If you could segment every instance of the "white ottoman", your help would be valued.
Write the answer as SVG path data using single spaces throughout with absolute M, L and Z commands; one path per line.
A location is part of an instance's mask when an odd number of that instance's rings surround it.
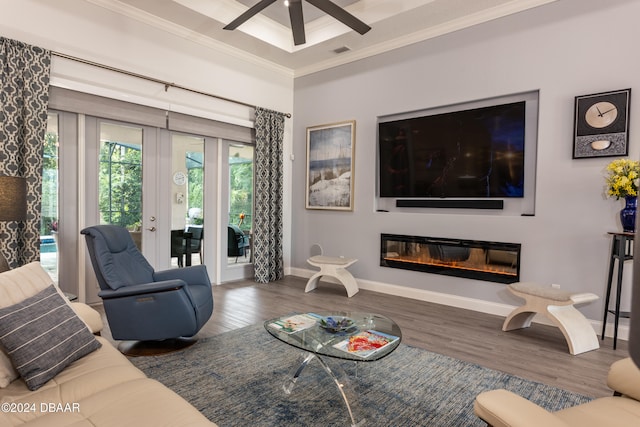
M 322 276 L 328 276 L 336 278 L 346 289 L 348 297 L 355 295 L 359 290 L 356 280 L 346 268 L 355 263 L 358 259 L 338 257 L 332 257 L 320 255 L 315 255 L 306 260 L 311 265 L 320 268 L 320 271 L 313 275 L 308 281 L 304 292 L 309 292 L 317 288 L 318 282 Z
M 553 322 L 562 332 L 568 344 L 570 353 L 574 355 L 600 348 L 599 342 L 593 327 L 580 311 L 573 307 L 574 304 L 591 302 L 598 299 L 597 295 L 590 293 L 572 293 L 558 289 L 529 282 L 518 282 L 509 285 L 508 289 L 513 294 L 526 300 L 525 304 L 512 311 L 504 321 L 502 331 L 509 331 L 529 327 L 536 313 L 543 314 Z

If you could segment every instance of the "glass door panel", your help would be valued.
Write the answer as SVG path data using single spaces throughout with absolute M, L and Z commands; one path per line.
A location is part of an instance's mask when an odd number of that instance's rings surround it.
M 204 255 L 204 211 L 205 177 L 205 138 L 178 134 L 171 134 L 172 157 L 172 172 L 171 231 L 171 267 L 179 267 L 202 264 Z
M 170 178 L 160 172 L 169 168 L 169 164 L 162 164 L 163 159 L 168 159 L 168 153 L 164 156 L 160 151 L 159 134 L 157 128 L 116 122 L 88 116 L 84 116 L 81 121 L 85 128 L 84 154 L 85 158 L 85 180 L 79 184 L 86 201 L 81 205 L 82 227 L 97 224 L 111 224 L 125 227 L 129 232 L 133 240 L 149 263 L 155 268 L 162 265 L 161 253 L 166 249 L 168 253 L 169 242 L 158 241 L 157 236 L 159 230 L 169 229 L 169 210 L 159 211 L 159 193 L 166 189 Z M 87 257 L 85 271 L 85 294 L 87 302 L 91 303 L 100 301 L 95 275 Z
M 222 280 L 236 280 L 246 277 L 250 272 L 252 261 L 253 206 L 254 192 L 254 147 L 250 145 L 225 141 L 224 148 L 228 151 L 227 162 L 228 172 L 224 184 L 228 191 L 227 203 L 227 210 L 228 215 L 226 224 L 227 248 L 226 268 Z
M 56 283 L 58 282 L 58 255 L 59 251 L 58 228 L 59 213 L 58 209 L 59 181 L 58 173 L 59 169 L 59 115 L 52 112 L 48 114 L 47 127 L 43 147 L 42 190 L 40 236 L 40 263 Z
M 40 236 L 40 263 L 62 290 L 71 294 L 82 296 L 77 273 L 78 261 L 77 251 L 79 235 L 78 230 L 78 194 L 76 187 L 78 182 L 77 155 L 79 145 L 77 135 L 78 128 L 77 115 L 69 112 L 49 111 L 42 152 L 42 188 Z
M 142 166 L 143 128 L 102 122 L 100 126 L 100 135 L 98 188 L 99 224 L 113 224 L 128 228 L 138 248 L 142 251 L 142 187 L 143 183 Z

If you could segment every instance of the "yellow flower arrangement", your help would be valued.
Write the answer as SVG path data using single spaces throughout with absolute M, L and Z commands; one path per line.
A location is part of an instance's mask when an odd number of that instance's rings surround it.
M 630 196 L 638 196 L 638 179 L 640 176 L 640 162 L 627 159 L 618 159 L 611 162 L 606 168 L 607 174 L 606 178 L 607 190 L 607 195 L 618 199 Z

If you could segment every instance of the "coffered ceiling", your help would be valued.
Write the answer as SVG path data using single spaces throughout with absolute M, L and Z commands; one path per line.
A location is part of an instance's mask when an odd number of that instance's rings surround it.
M 361 35 L 307 2 L 302 0 L 306 37 L 306 44 L 294 46 L 288 11 L 283 0 L 276 1 L 233 31 L 223 30 L 224 26 L 239 16 L 260 0 L 85 0 L 113 11 L 188 39 L 253 60 L 289 70 L 296 76 L 303 75 L 353 61 L 529 9 L 553 2 L 558 0 L 334 0 L 332 1 L 373 28 L 365 34 Z

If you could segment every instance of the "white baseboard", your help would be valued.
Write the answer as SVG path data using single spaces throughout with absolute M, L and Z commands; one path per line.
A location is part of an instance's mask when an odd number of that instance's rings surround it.
M 360 289 L 366 290 L 428 302 L 440 304 L 484 313 L 506 317 L 516 306 L 454 295 L 407 287 L 391 284 L 360 279 L 356 279 Z M 317 271 L 291 267 L 286 269 L 285 274 L 306 278 L 310 278 Z M 628 341 L 629 335 L 629 327 L 626 325 L 619 325 L 618 330 L 618 339 Z M 597 320 L 589 319 L 589 320 L 597 335 L 601 334 L 602 322 Z M 537 314 L 532 322 L 547 325 L 554 325 L 545 317 Z M 613 337 L 614 324 L 608 323 L 605 332 L 605 336 L 609 337 Z M 331 277 L 323 277 L 323 281 L 334 283 L 340 283 Z

